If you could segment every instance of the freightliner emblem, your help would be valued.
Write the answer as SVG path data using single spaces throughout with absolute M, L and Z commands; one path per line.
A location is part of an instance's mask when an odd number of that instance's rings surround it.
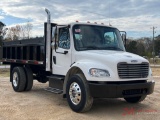
M 135 60 L 131 60 L 131 62 L 135 62 L 134 63 L 139 61 Z

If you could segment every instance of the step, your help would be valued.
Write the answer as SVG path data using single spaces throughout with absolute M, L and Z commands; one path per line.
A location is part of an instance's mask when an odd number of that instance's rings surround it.
M 55 88 L 61 90 L 63 90 L 64 76 L 50 75 L 52 76 L 48 76 L 49 80 L 49 87 L 51 88 Z
M 54 76 L 50 75 L 52 76 L 46 76 L 50 79 L 55 79 L 64 80 L 65 77 L 61 76 L 57 76 L 53 75 Z
M 46 89 L 46 91 L 58 94 L 62 94 L 63 92 L 63 90 L 55 88 L 49 87 L 44 89 L 45 91 Z

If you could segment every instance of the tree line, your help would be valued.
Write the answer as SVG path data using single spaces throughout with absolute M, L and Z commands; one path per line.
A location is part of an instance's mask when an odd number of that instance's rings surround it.
M 29 39 L 31 36 L 31 34 L 33 26 L 30 22 L 28 22 L 22 25 L 17 25 L 7 28 L 6 29 L 6 25 L 4 23 L 0 22 L 0 37 L 2 38 L 0 38 L 2 42 L 2 39 L 8 41 L 18 40 L 25 39 Z
M 153 57 L 153 53 L 155 56 L 159 56 L 160 54 L 160 35 L 158 35 L 158 36 L 154 38 L 154 43 L 153 40 L 153 38 L 146 37 L 144 38 L 140 38 L 136 40 L 127 39 L 126 51 L 129 52 L 140 55 L 141 56 L 147 56 L 149 58 Z M 155 44 L 154 45 L 155 51 L 153 51 L 153 43 Z

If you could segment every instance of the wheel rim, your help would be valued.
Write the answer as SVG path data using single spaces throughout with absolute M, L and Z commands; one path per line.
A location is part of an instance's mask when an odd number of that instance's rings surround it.
M 14 87 L 17 87 L 18 85 L 18 75 L 16 71 L 13 75 L 13 83 Z
M 81 99 L 81 89 L 79 85 L 77 84 L 79 83 L 74 82 L 70 85 L 69 94 L 71 100 L 74 105 L 78 105 L 80 103 Z

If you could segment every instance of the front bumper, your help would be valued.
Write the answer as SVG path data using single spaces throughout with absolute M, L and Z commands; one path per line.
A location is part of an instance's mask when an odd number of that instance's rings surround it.
M 124 84 L 123 82 L 121 83 L 91 83 L 90 81 L 89 86 L 92 97 L 99 98 L 117 98 L 132 97 L 136 96 L 147 95 L 153 93 L 154 89 L 155 82 L 153 80 L 152 82 L 138 83 L 130 83 Z

